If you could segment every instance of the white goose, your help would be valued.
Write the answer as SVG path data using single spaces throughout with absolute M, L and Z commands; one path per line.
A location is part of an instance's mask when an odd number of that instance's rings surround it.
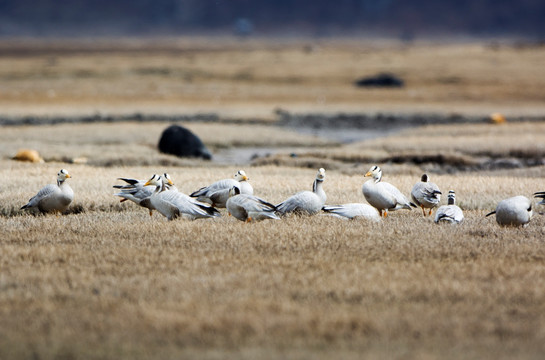
M 443 222 L 447 222 L 455 224 L 458 224 L 462 222 L 464 218 L 463 212 L 460 207 L 455 204 L 456 195 L 454 190 L 449 190 L 448 197 L 448 205 L 444 205 L 438 208 L 436 212 L 435 219 L 434 218 L 435 223 Z
M 524 196 L 516 196 L 500 201 L 497 206 L 496 210 L 491 212 L 486 215 L 487 217 L 493 214 L 496 214 L 496 220 L 498 224 L 503 225 L 524 226 L 529 223 L 532 215 L 532 205 L 530 200 Z
M 373 166 L 365 175 L 365 177 L 371 176 L 373 178 L 363 183 L 362 190 L 363 194 L 369 204 L 376 208 L 382 217 L 384 210 L 384 217 L 388 216 L 388 210 L 392 211 L 400 209 L 407 209 L 412 210 L 411 206 L 416 207 L 414 204 L 410 203 L 408 199 L 394 186 L 386 182 L 381 182 L 382 176 L 382 170 L 377 166 Z
M 240 170 L 235 174 L 233 179 L 225 179 L 217 181 L 208 186 L 200 188 L 200 189 L 190 194 L 191 197 L 195 197 L 198 201 L 207 203 L 216 207 L 225 208 L 227 200 L 229 197 L 229 192 L 232 187 L 236 186 L 240 188 L 242 194 L 253 195 L 253 188 L 249 181 L 249 179 L 244 170 Z
M 436 184 L 430 181 L 427 174 L 422 174 L 421 181 L 415 184 L 411 192 L 411 197 L 414 203 L 422 209 L 424 216 L 426 215 L 425 209 L 429 209 L 428 215 L 432 215 L 432 209 L 439 205 L 441 197 L 441 192 Z
M 277 210 L 280 214 L 284 214 L 293 212 L 304 213 L 311 215 L 318 213 L 324 205 L 327 198 L 322 186 L 325 176 L 325 169 L 320 168 L 313 183 L 313 191 L 302 191 L 295 194 L 276 206 Z
M 31 209 L 35 208 L 44 213 L 61 213 L 65 211 L 73 200 L 74 195 L 73 191 L 65 180 L 71 177 L 67 170 L 61 169 L 57 175 L 57 180 L 56 184 L 49 184 L 44 187 L 20 209 Z
M 157 186 L 152 185 L 144 186 L 146 180 L 142 180 L 126 178 L 118 178 L 118 179 L 126 182 L 126 185 L 114 185 L 113 187 L 120 190 L 120 192 L 113 195 L 121 197 L 120 203 L 129 200 L 138 205 L 148 209 L 151 217 L 155 208 L 151 204 L 150 198 Z M 166 172 L 163 175 L 166 182 L 165 184 L 168 190 L 174 188 L 174 185 L 170 177 Z
M 155 185 L 156 189 L 150 197 L 150 201 L 152 206 L 169 220 L 171 220 L 181 217 L 193 220 L 199 218 L 203 218 L 220 217 L 218 210 L 208 204 L 201 203 L 182 193 L 174 189 L 168 189 L 162 176 L 154 174 L 151 179 L 146 182 L 143 186 Z
M 337 205 L 328 205 L 323 207 L 323 211 L 334 216 L 345 219 L 350 219 L 361 218 L 377 222 L 381 220 L 380 214 L 376 208 L 368 204 L 360 203 L 347 203 L 349 204 Z
M 253 221 L 257 221 L 267 219 L 281 219 L 275 214 L 276 207 L 272 204 L 262 199 L 252 195 L 245 194 L 241 194 L 240 190 L 237 186 L 233 186 L 229 192 L 230 196 L 226 203 L 226 207 L 230 215 L 239 220 L 248 222 Z

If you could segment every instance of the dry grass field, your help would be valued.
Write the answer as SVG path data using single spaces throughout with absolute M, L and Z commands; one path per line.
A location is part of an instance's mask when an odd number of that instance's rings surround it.
M 543 156 L 544 125 L 540 123 L 433 125 L 413 128 L 382 138 L 343 145 L 269 124 L 185 123 L 213 150 L 260 147 L 279 148 L 279 153 L 242 165 L 177 158 L 158 153 L 155 146 L 165 123 L 133 122 L 0 127 L 0 359 L 280 359 L 379 359 L 541 359 L 545 353 L 545 225 L 544 206 L 538 206 L 530 224 L 523 228 L 499 227 L 492 217 L 484 218 L 502 198 L 545 190 Z M 195 40 L 184 39 L 165 45 L 127 42 L 119 49 L 109 43 L 20 43 L 0 41 L 0 116 L 42 116 L 91 114 L 97 112 L 169 114 L 214 111 L 225 117 L 270 117 L 275 106 L 297 111 L 456 111 L 485 114 L 496 109 L 515 115 L 543 115 L 542 78 L 538 76 L 545 53 L 543 48 L 494 47 L 481 44 L 414 45 L 345 42 L 301 43 L 212 42 L 205 46 Z M 418 210 L 393 212 L 381 222 L 346 221 L 322 215 L 246 224 L 226 215 L 214 220 L 172 221 L 130 203 L 119 203 L 112 187 L 120 176 L 144 179 L 155 173 L 169 172 L 180 190 L 188 193 L 215 180 L 232 176 L 241 166 L 248 173 L 256 194 L 276 204 L 298 190 L 310 189 L 318 166 L 328 170 L 324 186 L 329 204 L 365 201 L 361 192 L 364 174 L 374 163 L 384 168 L 384 178 L 407 194 L 425 170 L 444 192 L 454 188 L 466 219 L 460 226 L 437 225 Z M 45 184 L 52 183 L 61 167 L 70 171 L 75 200 L 64 216 L 34 216 L 18 209 Z M 349 84 L 356 76 L 393 68 L 411 83 L 406 89 L 360 91 Z M 37 149 L 47 162 L 36 165 L 10 160 L 17 150 L 24 147 Z M 498 159 L 519 160 L 521 166 L 499 169 L 482 165 Z

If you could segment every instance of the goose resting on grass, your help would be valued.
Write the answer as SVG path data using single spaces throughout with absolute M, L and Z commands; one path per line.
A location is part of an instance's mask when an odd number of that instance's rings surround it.
M 146 182 L 145 180 L 141 180 L 126 178 L 117 178 L 127 183 L 126 185 L 114 185 L 113 187 L 120 190 L 120 192 L 113 195 L 121 197 L 120 203 L 129 200 L 138 205 L 148 209 L 151 217 L 155 208 L 151 204 L 150 198 L 157 186 L 151 185 L 143 186 Z M 165 185 L 168 189 L 172 189 L 174 185 L 170 177 L 167 173 L 164 173 Z
M 240 190 L 237 186 L 233 186 L 229 192 L 230 196 L 225 204 L 230 216 L 231 215 L 239 220 L 248 222 L 253 221 L 257 221 L 267 219 L 281 219 L 275 214 L 276 207 L 272 204 L 255 196 L 246 194 L 241 194 Z
M 337 205 L 330 205 L 324 206 L 322 210 L 331 215 L 344 219 L 349 219 L 362 218 L 378 222 L 381 220 L 380 214 L 376 208 L 368 204 L 360 203 L 347 203 L 349 204 Z
M 310 215 L 318 213 L 324 205 L 326 200 L 326 195 L 322 187 L 323 182 L 325 178 L 325 169 L 320 168 L 313 183 L 313 191 L 302 191 L 295 194 L 276 206 L 277 210 L 280 214 L 284 214 L 293 212 L 298 213 L 306 213 Z
M 486 215 L 487 217 L 493 214 L 496 214 L 496 222 L 501 225 L 524 226 L 529 223 L 532 215 L 532 207 L 531 202 L 526 196 L 516 196 L 500 201 L 497 206 L 496 210 L 491 212 Z
M 191 197 L 195 197 L 198 201 L 210 204 L 210 205 L 221 208 L 225 208 L 227 200 L 229 197 L 229 191 L 233 186 L 237 186 L 241 190 L 241 194 L 253 195 L 253 188 L 249 182 L 249 179 L 244 170 L 240 170 L 235 174 L 233 179 L 225 179 L 217 181 L 208 186 L 200 188 L 200 189 L 190 194 Z
M 463 212 L 459 206 L 455 205 L 455 198 L 456 198 L 454 190 L 450 190 L 448 194 L 448 205 L 444 205 L 438 208 L 436 212 L 435 219 L 434 218 L 435 223 L 443 222 L 447 222 L 455 224 L 458 224 L 462 222 L 464 218 Z
M 65 211 L 73 200 L 74 195 L 73 191 L 66 181 L 70 176 L 67 170 L 61 169 L 57 175 L 57 180 L 56 184 L 49 184 L 44 187 L 20 209 L 37 209 L 43 213 L 61 213 Z
M 400 209 L 407 209 L 412 210 L 411 206 L 416 207 L 416 205 L 412 204 L 396 187 L 386 182 L 381 182 L 382 176 L 382 171 L 379 166 L 374 166 L 365 174 L 365 178 L 369 176 L 373 178 L 363 183 L 362 190 L 363 194 L 368 203 L 377 209 L 382 217 L 384 210 L 384 217 L 387 217 L 389 210 L 394 211 Z
M 441 197 L 441 192 L 438 187 L 435 183 L 429 181 L 429 178 L 427 174 L 422 174 L 421 181 L 415 184 L 411 192 L 411 197 L 415 205 L 422 207 L 421 208 L 425 217 L 426 213 L 425 209 L 429 209 L 428 215 L 432 215 L 432 209 L 439 205 Z
M 150 201 L 152 206 L 169 220 L 172 220 L 181 217 L 192 220 L 199 218 L 206 218 L 219 217 L 220 215 L 219 211 L 210 205 L 199 202 L 185 194 L 180 192 L 175 189 L 167 189 L 166 183 L 162 176 L 154 174 L 151 179 L 146 182 L 143 186 L 153 185 L 156 187 L 153 193 L 150 197 Z

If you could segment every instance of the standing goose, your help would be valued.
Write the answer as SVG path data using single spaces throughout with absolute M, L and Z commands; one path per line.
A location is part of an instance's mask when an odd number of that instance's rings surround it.
M 326 200 L 326 195 L 322 187 L 323 182 L 325 178 L 325 169 L 320 168 L 313 183 L 313 191 L 302 191 L 295 194 L 276 206 L 277 210 L 280 214 L 284 214 L 292 212 L 305 213 L 312 215 L 318 213 L 324 205 Z
M 220 213 L 213 207 L 207 204 L 201 203 L 182 193 L 174 189 L 168 189 L 163 177 L 155 174 L 143 186 L 153 185 L 156 187 L 153 193 L 150 197 L 150 201 L 152 206 L 169 220 L 171 220 L 181 217 L 193 220 L 199 218 L 204 218 L 219 217 Z
M 498 224 L 503 225 L 524 226 L 529 223 L 532 215 L 532 208 L 530 200 L 524 196 L 516 196 L 500 201 L 497 206 L 496 210 L 491 212 L 486 215 L 487 217 L 493 214 L 496 214 L 496 220 Z
M 229 197 L 229 192 L 232 187 L 236 186 L 240 188 L 242 194 L 253 195 L 253 188 L 249 182 L 249 179 L 244 170 L 240 170 L 235 174 L 233 179 L 225 179 L 217 181 L 208 186 L 200 188 L 200 189 L 190 194 L 191 197 L 195 197 L 198 201 L 210 204 L 210 205 L 221 208 L 225 208 L 227 200 Z
M 438 187 L 435 183 L 429 181 L 429 178 L 427 174 L 422 174 L 421 181 L 415 184 L 411 192 L 411 197 L 413 201 L 416 205 L 421 207 L 424 217 L 426 213 L 425 209 L 429 209 L 428 215 L 432 215 L 432 209 L 440 204 L 441 192 Z
M 411 206 L 416 207 L 414 204 L 410 203 L 408 199 L 394 186 L 386 182 L 381 182 L 382 176 L 382 170 L 377 166 L 373 166 L 365 175 L 365 177 L 371 176 L 373 178 L 363 183 L 362 190 L 363 194 L 369 204 L 376 208 L 381 216 L 384 210 L 384 217 L 388 216 L 388 210 L 392 211 L 402 209 L 407 209 L 412 210 Z
M 464 218 L 463 212 L 459 206 L 455 205 L 455 198 L 456 198 L 454 190 L 449 190 L 448 197 L 448 205 L 444 205 L 438 208 L 436 212 L 435 219 L 434 218 L 435 223 L 444 222 L 449 222 L 454 224 L 458 224 L 462 222 Z
M 381 220 L 380 214 L 376 208 L 368 204 L 360 203 L 347 203 L 349 204 L 337 205 L 332 205 L 324 206 L 322 210 L 334 216 L 345 219 L 349 219 L 362 218 L 373 221 L 378 222 Z
M 240 190 L 237 186 L 233 186 L 229 192 L 230 196 L 226 203 L 226 207 L 230 215 L 239 220 L 248 222 L 253 221 L 257 221 L 267 219 L 281 219 L 275 214 L 276 207 L 268 202 L 255 196 L 246 194 L 241 194 Z
M 73 200 L 74 195 L 73 191 L 66 181 L 70 176 L 66 169 L 61 169 L 57 175 L 57 180 L 56 184 L 49 184 L 42 188 L 35 196 L 30 199 L 28 203 L 20 209 L 29 209 L 36 208 L 43 213 L 61 213 L 65 211 Z
M 120 190 L 120 192 L 113 195 L 121 197 L 120 203 L 129 200 L 138 205 L 148 209 L 151 217 L 155 208 L 151 204 L 150 197 L 157 186 L 150 185 L 144 186 L 146 180 L 141 180 L 126 178 L 117 178 L 127 183 L 126 185 L 114 185 L 113 187 Z M 166 172 L 163 175 L 166 181 L 165 186 L 169 189 L 173 189 L 174 185 L 170 177 Z

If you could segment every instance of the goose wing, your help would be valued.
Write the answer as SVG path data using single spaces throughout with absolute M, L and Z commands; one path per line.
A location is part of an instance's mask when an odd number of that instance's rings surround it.
M 394 206 L 396 209 L 401 208 L 406 208 L 411 209 L 411 204 L 404 194 L 398 189 L 393 185 L 387 182 L 378 182 L 377 187 L 381 188 L 383 191 L 391 195 L 395 202 Z
M 454 205 L 445 205 L 440 207 L 437 211 L 434 219 L 435 223 L 439 223 L 441 221 L 445 221 L 453 223 L 460 223 L 463 219 L 463 212 L 458 206 Z
M 323 207 L 323 203 L 319 197 L 314 192 L 308 191 L 304 191 L 297 193 L 276 206 L 278 212 L 283 213 L 281 214 L 292 212 L 298 212 L 302 211 L 311 214 L 317 213 Z
M 336 205 L 332 205 L 324 206 L 323 209 L 326 212 L 341 218 L 354 219 L 352 218 L 361 217 L 376 221 L 380 221 L 380 216 L 378 210 L 372 206 L 367 204 L 357 203 L 348 203 L 350 204 Z

